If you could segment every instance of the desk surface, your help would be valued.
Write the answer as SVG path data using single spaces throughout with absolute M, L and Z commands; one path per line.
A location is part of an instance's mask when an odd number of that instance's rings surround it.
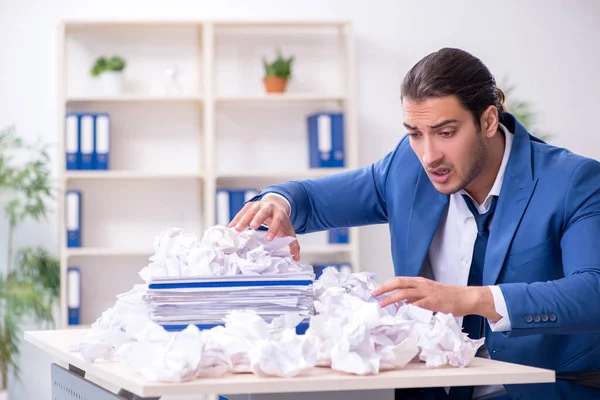
M 88 333 L 88 329 L 70 329 L 64 330 L 26 332 L 24 339 L 62 361 L 75 366 L 90 374 L 142 397 L 155 397 L 173 395 L 216 394 L 282 393 L 319 391 L 383 389 L 419 387 L 505 384 L 555 382 L 554 371 L 513 364 L 480 358 L 476 358 L 468 367 L 462 368 L 452 367 L 426 368 L 424 363 L 411 363 L 402 369 L 383 372 L 377 375 L 359 376 L 338 372 L 328 368 L 314 368 L 303 375 L 290 378 L 269 378 L 259 377 L 253 374 L 233 374 L 218 378 L 207 378 L 181 383 L 163 383 L 147 382 L 137 373 L 120 362 L 100 360 L 94 363 L 86 363 L 79 353 L 69 351 L 67 346 L 79 343 Z

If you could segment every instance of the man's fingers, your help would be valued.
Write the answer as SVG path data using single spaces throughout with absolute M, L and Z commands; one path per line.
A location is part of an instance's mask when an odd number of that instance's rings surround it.
M 371 295 L 375 297 L 389 292 L 393 290 L 409 288 L 418 286 L 422 279 L 417 277 L 397 277 L 387 281 L 372 291 Z
M 240 232 L 247 227 L 256 214 L 261 208 L 261 204 L 259 202 L 255 202 L 257 203 L 252 204 L 246 212 L 239 212 L 244 214 L 242 216 L 239 220 L 235 225 L 235 229 L 239 232 Z
M 290 252 L 292 254 L 293 258 L 295 261 L 299 261 L 300 259 L 300 246 L 297 240 L 296 240 L 289 244 Z
M 379 303 L 381 307 L 385 307 L 391 304 L 401 302 L 403 299 L 411 303 L 421 300 L 423 296 L 418 289 L 412 289 L 404 289 L 398 290 L 381 300 Z
M 273 209 L 272 205 L 268 204 L 263 204 L 261 208 L 259 210 L 255 215 L 250 223 L 250 227 L 253 229 L 258 229 L 267 219 L 271 218 L 273 210 Z
M 238 223 L 242 218 L 251 208 L 255 206 L 255 202 L 251 202 L 253 203 L 248 203 L 244 205 L 242 209 L 238 212 L 229 224 L 228 227 L 230 228 L 236 226 Z
M 281 222 L 281 218 L 273 217 L 271 222 L 269 224 L 268 233 L 267 231 L 266 237 L 267 241 L 270 241 L 277 237 L 280 232 Z

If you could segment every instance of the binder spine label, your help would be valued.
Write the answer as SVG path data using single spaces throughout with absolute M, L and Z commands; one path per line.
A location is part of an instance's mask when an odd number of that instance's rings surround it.
M 67 286 L 68 324 L 71 325 L 79 325 L 80 321 L 81 297 L 81 277 L 79 268 L 69 266 L 67 274 Z
M 230 221 L 230 217 L 229 192 L 225 190 L 218 190 L 216 196 L 216 224 L 218 225 L 227 226 Z
M 94 117 L 91 115 L 82 115 L 81 120 L 81 169 L 85 170 L 89 170 L 93 169 L 94 136 Z
M 95 123 L 95 147 L 94 151 L 95 157 L 94 168 L 100 170 L 109 170 L 110 137 L 110 120 L 108 115 L 101 114 L 96 116 Z
M 75 170 L 79 169 L 80 160 L 79 159 L 79 117 L 75 114 L 70 114 L 66 116 L 65 129 L 65 142 L 66 170 Z
M 65 208 L 67 236 L 67 247 L 81 247 L 81 194 L 77 191 L 68 191 L 66 195 L 66 206 Z

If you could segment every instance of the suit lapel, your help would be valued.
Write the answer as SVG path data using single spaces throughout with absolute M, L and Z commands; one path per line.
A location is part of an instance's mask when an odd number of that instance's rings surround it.
M 418 178 L 414 197 L 408 223 L 405 254 L 405 275 L 410 276 L 417 276 L 420 272 L 422 266 L 436 231 L 442 217 L 448 206 L 448 196 L 440 194 L 431 183 L 424 170 L 421 168 Z
M 506 120 L 500 121 L 514 133 L 514 138 L 510 156 L 505 173 L 503 182 L 498 201 L 497 207 L 493 217 L 486 253 L 483 281 L 483 285 L 495 285 L 501 270 L 509 247 L 524 213 L 528 205 L 538 180 L 533 178 L 531 156 L 531 146 L 529 134 L 522 125 L 511 116 L 507 115 Z

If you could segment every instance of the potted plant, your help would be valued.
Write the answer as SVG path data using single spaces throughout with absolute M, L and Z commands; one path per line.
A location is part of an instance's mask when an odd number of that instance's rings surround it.
M 277 56 L 274 61 L 270 63 L 263 56 L 263 63 L 265 70 L 265 75 L 263 79 L 264 85 L 267 93 L 281 93 L 285 91 L 287 83 L 291 76 L 291 65 L 294 59 L 294 55 L 286 59 L 282 55 L 281 51 L 277 48 Z
M 126 63 L 123 58 L 116 56 L 109 58 L 102 56 L 97 58 L 90 71 L 91 77 L 101 77 L 103 88 L 106 94 L 117 94 L 121 92 L 122 88 L 122 81 L 123 71 L 126 65 Z
M 51 175 L 50 159 L 45 146 L 27 144 L 15 134 L 15 129 L 11 127 L 0 131 L 0 205 L 4 215 L 8 221 L 7 244 L 7 253 L 0 265 L 6 266 L 0 270 L 0 399 L 6 399 L 9 373 L 19 379 L 19 368 L 17 361 L 19 350 L 22 322 L 29 321 L 53 323 L 53 306 L 59 297 L 60 269 L 58 260 L 42 247 L 31 247 L 13 248 L 15 230 L 19 224 L 29 218 L 40 220 L 46 217 L 48 209 L 48 203 L 53 197 L 53 190 L 50 185 Z

